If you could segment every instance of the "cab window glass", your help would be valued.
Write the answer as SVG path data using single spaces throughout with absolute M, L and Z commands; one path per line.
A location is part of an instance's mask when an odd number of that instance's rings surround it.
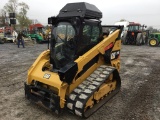
M 93 26 L 92 31 L 91 42 L 97 42 L 100 32 L 99 28 L 97 26 Z
M 87 35 L 89 38 L 91 35 L 91 26 L 87 25 L 85 25 L 83 29 L 83 35 Z
M 98 41 L 98 39 L 100 32 L 99 28 L 96 26 L 85 25 L 83 29 L 83 43 L 86 44 L 94 43 Z
M 83 29 L 83 34 L 82 43 L 85 44 L 90 44 L 91 38 L 91 26 L 87 25 L 85 25 Z

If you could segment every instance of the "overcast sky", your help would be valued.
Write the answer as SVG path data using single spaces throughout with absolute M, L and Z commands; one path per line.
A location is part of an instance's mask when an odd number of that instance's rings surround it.
M 131 22 L 138 22 L 142 24 L 144 24 L 148 26 L 152 26 L 155 28 L 159 28 L 160 30 L 160 0 L 114 0 L 81 0 L 83 1 L 75 0 L 18 0 L 19 2 L 23 2 L 22 1 L 28 4 L 30 8 L 27 15 L 30 19 L 36 19 L 43 24 L 47 24 L 47 21 L 48 17 L 57 15 L 58 14 L 60 9 L 67 3 L 78 2 L 87 2 L 93 4 L 98 7 L 99 10 L 103 13 L 102 24 L 113 25 L 115 22 L 120 20 L 121 19 L 125 19 Z M 5 4 L 6 2 L 7 4 L 8 0 L 0 0 L 0 9 L 2 9 Z

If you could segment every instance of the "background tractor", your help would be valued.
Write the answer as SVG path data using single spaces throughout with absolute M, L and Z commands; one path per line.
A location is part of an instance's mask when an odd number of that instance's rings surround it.
M 127 44 L 136 45 L 140 45 L 147 44 L 148 38 L 148 34 L 146 34 L 147 32 L 143 29 L 147 27 L 138 23 L 130 22 L 130 24 L 128 26 L 128 30 L 124 32 L 123 36 L 122 37 L 122 42 L 125 46 Z
M 45 38 L 43 36 L 44 30 L 44 26 L 42 24 L 38 23 L 36 24 L 34 24 L 30 25 L 28 30 L 25 30 L 23 31 L 26 36 L 31 37 L 32 40 L 36 43 L 42 43 L 47 41 L 43 39 Z
M 8 26 L 4 26 L 6 27 L 2 27 L 0 31 L 0 36 L 1 40 L 3 43 L 6 42 L 11 42 L 11 43 L 15 42 L 16 38 L 16 35 L 14 34 L 15 32 L 12 27 Z
M 149 36 L 149 45 L 153 47 L 158 46 L 160 42 L 160 33 L 151 33 Z

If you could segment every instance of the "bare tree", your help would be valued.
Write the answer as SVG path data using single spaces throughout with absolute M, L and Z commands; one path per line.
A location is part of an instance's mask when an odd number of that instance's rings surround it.
M 160 32 L 159 31 L 159 30 L 155 28 L 154 28 L 151 26 L 150 26 L 146 29 L 150 31 L 150 33 Z
M 9 18 L 7 14 L 10 13 L 17 13 L 18 5 L 18 0 L 9 0 L 8 3 L 7 2 L 3 8 L 3 11 L 5 15 L 4 14 L 4 19 L 7 20 L 7 22 L 6 20 L 4 25 L 9 25 Z M 15 29 L 15 26 L 14 27 Z
M 20 9 L 20 10 L 19 14 L 23 16 L 26 16 L 27 14 L 27 10 L 29 10 L 29 7 L 26 3 L 22 2 L 23 3 L 19 3 Z
M 126 19 L 121 19 L 120 22 L 128 21 Z
M 2 10 L 3 10 L 2 14 L 3 12 L 4 21 L 7 17 L 7 13 L 16 13 L 16 18 L 18 21 L 20 28 L 27 27 L 31 24 L 31 22 L 27 16 L 27 13 L 29 9 L 29 6 L 24 2 L 18 3 L 18 0 L 9 0 L 8 3 L 6 3 Z
M 24 29 L 22 28 L 27 27 L 31 24 L 31 20 L 29 20 L 28 16 L 27 18 L 27 13 L 29 9 L 29 6 L 25 3 L 23 2 L 18 4 L 20 8 L 19 14 L 18 14 L 17 18 L 19 22 L 21 28 Z
M 6 19 L 5 21 L 6 17 L 6 13 L 4 9 L 1 9 L 0 12 L 0 19 L 1 17 L 0 27 L 2 27 L 6 25 Z
M 18 0 L 9 0 L 9 2 L 5 4 L 4 9 L 6 12 L 11 13 L 12 12 L 17 13 L 18 4 Z

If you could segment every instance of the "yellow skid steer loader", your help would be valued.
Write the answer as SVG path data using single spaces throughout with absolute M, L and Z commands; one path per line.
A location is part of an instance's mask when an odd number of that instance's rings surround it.
M 83 2 L 78 3 L 70 3 L 64 6 L 56 17 L 52 17 L 48 18 L 48 23 L 52 25 L 50 45 L 48 50 L 42 52 L 33 64 L 28 71 L 28 75 L 27 80 L 25 83 L 25 94 L 26 98 L 31 100 L 38 104 L 40 104 L 45 107 L 58 114 L 62 113 L 63 110 L 66 109 L 72 113 L 82 117 L 87 118 L 97 110 L 119 91 L 121 84 L 119 73 L 120 65 L 120 56 L 121 42 L 120 37 L 123 27 L 124 26 L 103 26 L 101 24 L 102 12 L 95 6 L 91 4 Z M 113 33 L 109 34 L 110 27 L 112 28 L 112 32 Z

